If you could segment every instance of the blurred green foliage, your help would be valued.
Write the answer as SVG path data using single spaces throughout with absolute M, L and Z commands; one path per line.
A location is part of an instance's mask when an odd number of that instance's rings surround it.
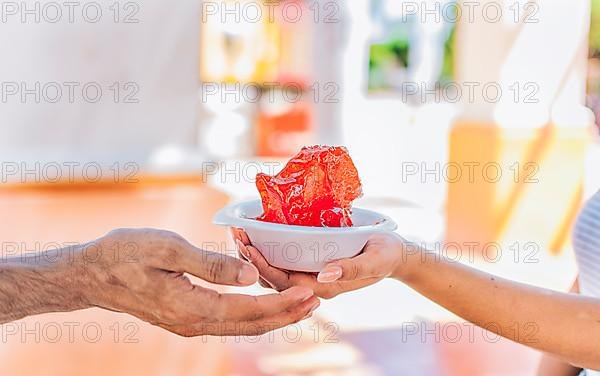
M 452 81 L 454 78 L 454 64 L 455 60 L 454 51 L 455 41 L 456 27 L 452 27 L 449 35 L 444 45 L 444 50 L 443 63 L 439 80 L 442 83 L 446 83 Z
M 409 40 L 396 38 L 390 40 L 385 43 L 373 44 L 371 45 L 369 65 L 370 69 L 377 69 L 391 61 L 395 62 L 406 68 L 408 66 Z
M 388 88 L 388 82 L 386 82 L 385 71 L 397 71 L 407 69 L 409 62 L 410 41 L 404 37 L 394 37 L 383 42 L 371 44 L 369 54 L 369 89 L 383 89 Z M 441 70 L 438 78 L 439 82 L 444 83 L 452 81 L 454 74 L 454 49 L 455 27 L 452 27 L 444 43 L 443 50 L 443 57 Z
M 368 83 L 369 89 L 383 89 L 388 87 L 388 83 L 384 72 L 389 71 L 396 71 L 405 69 L 408 65 L 409 48 L 409 41 L 405 38 L 391 38 L 384 42 L 371 44 L 369 54 L 369 81 Z

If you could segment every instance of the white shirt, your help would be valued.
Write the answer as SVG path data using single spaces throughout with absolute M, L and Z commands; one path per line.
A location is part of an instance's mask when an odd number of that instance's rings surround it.
M 579 269 L 579 287 L 581 295 L 591 296 L 600 299 L 600 190 L 587 202 L 578 217 L 573 234 L 574 247 Z M 600 371 L 586 370 L 586 376 L 600 376 Z

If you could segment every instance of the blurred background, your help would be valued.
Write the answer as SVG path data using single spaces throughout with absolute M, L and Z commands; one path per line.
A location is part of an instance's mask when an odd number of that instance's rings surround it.
M 557 290 L 567 290 L 577 275 L 570 239 L 571 226 L 583 201 L 600 188 L 600 0 L 403 1 L 399 0 L 159 1 L 55 3 L 2 1 L 0 29 L 0 130 L 2 255 L 34 252 L 97 238 L 113 228 L 146 226 L 173 229 L 203 248 L 233 254 L 234 248 L 224 229 L 211 224 L 211 216 L 228 202 L 258 197 L 253 180 L 257 172 L 276 173 L 304 144 L 346 145 L 361 175 L 364 195 L 355 205 L 383 212 L 399 222 L 398 233 L 437 252 L 501 276 Z M 397 282 L 386 282 L 324 302 L 310 321 L 258 338 L 180 338 L 125 315 L 93 309 L 75 313 L 42 315 L 1 326 L 0 367 L 3 373 L 82 374 L 323 375 L 533 375 L 540 354 L 476 328 Z M 255 285 L 245 291 L 260 294 L 268 291 Z

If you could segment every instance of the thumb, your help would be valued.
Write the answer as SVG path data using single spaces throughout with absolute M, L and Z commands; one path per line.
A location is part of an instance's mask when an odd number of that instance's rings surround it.
M 181 265 L 184 271 L 212 283 L 225 285 L 244 286 L 251 285 L 257 282 L 259 278 L 258 270 L 251 264 L 245 261 L 220 253 L 195 248 L 185 253 L 187 255 L 181 258 Z
M 320 271 L 317 277 L 318 282 L 325 283 L 339 281 L 349 281 L 374 277 L 373 273 L 371 273 L 370 260 L 364 253 L 360 254 L 360 255 L 350 259 L 341 259 L 326 265 L 324 269 Z

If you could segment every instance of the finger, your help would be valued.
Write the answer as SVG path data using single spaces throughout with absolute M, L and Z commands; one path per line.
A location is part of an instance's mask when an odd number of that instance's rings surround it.
M 247 247 L 241 240 L 237 239 L 235 239 L 235 244 L 238 255 L 243 259 L 247 261 L 251 262 L 250 258 L 249 257 L 249 251 L 248 253 Z
M 374 267 L 375 259 L 367 254 L 362 253 L 355 257 L 348 259 L 341 259 L 327 265 L 317 276 L 317 280 L 322 283 L 329 283 L 337 281 L 351 281 L 376 277 L 378 277 L 378 274 Z
M 249 336 L 260 335 L 298 322 L 311 317 L 314 311 L 319 307 L 320 302 L 314 297 L 307 301 L 296 306 L 289 310 L 262 320 L 246 323 L 240 326 L 241 332 L 240 334 Z
M 345 290 L 339 286 L 329 283 L 320 283 L 317 279 L 315 275 L 309 273 L 297 272 L 287 272 L 271 266 L 257 249 L 252 246 L 244 246 L 246 252 L 249 260 L 256 266 L 259 271 L 261 278 L 268 282 L 275 290 L 280 290 L 294 286 L 304 286 L 309 288 L 314 291 L 317 296 L 321 297 L 330 298 L 337 295 Z
M 251 244 L 250 240 L 247 234 L 243 229 L 235 227 L 232 227 L 228 230 L 230 230 L 231 235 L 234 240 L 240 240 L 243 244 L 247 245 Z
M 209 323 L 200 323 L 192 326 L 196 336 L 202 334 L 207 335 L 229 336 L 236 335 L 260 335 L 298 322 L 311 316 L 314 311 L 319 307 L 320 303 L 317 298 L 313 296 L 307 300 L 276 314 L 256 320 L 240 321 L 229 321 Z
M 275 289 L 269 282 L 262 277 L 259 277 L 259 285 L 265 288 Z
M 251 285 L 257 282 L 259 275 L 257 269 L 251 264 L 245 261 L 216 252 L 202 250 L 191 245 L 184 248 L 178 261 L 178 266 L 185 272 L 189 273 L 212 283 L 225 285 L 244 286 Z
M 311 289 L 304 287 L 293 287 L 280 293 L 269 294 L 260 296 L 254 296 L 239 294 L 218 294 L 209 302 L 212 306 L 211 315 L 221 322 L 258 321 L 290 310 L 291 308 L 307 301 L 314 297 L 314 293 Z
M 239 241 L 237 241 L 236 244 L 239 256 L 243 259 L 247 261 L 251 262 L 248 255 L 249 253 L 246 246 Z M 277 289 L 263 277 L 259 275 L 259 282 L 258 280 L 259 285 L 265 288 L 273 289 Z
M 270 265 L 258 250 L 252 246 L 246 246 L 238 244 L 241 251 L 254 266 L 258 269 L 260 276 L 278 290 L 282 290 L 292 286 L 290 279 L 289 273 Z

